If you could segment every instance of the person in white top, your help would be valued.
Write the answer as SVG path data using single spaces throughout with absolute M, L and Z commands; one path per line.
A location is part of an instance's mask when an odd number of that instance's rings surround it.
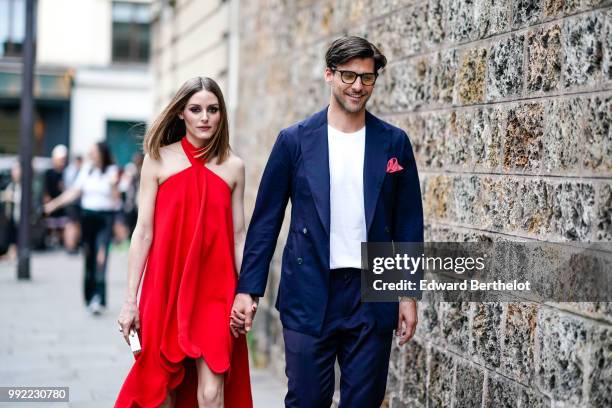
M 85 301 L 92 314 L 99 314 L 106 305 L 106 271 L 108 254 L 112 235 L 112 229 L 116 210 L 119 204 L 120 196 L 118 188 L 119 175 L 117 167 L 113 164 L 110 152 L 106 143 L 98 142 L 92 148 L 89 154 L 90 162 L 81 169 L 73 185 L 58 197 L 47 203 L 44 207 L 44 212 L 48 214 L 81 198 L 83 247 L 85 259 L 84 294 Z

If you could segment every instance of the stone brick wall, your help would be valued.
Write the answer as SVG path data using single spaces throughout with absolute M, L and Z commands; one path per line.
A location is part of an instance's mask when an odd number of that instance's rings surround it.
M 269 0 L 241 2 L 240 94 L 234 145 L 248 163 L 247 218 L 251 212 L 262 169 L 279 130 L 317 111 L 327 103 L 330 93 L 322 78 L 325 48 L 337 36 L 348 33 L 364 36 L 380 46 L 390 63 L 378 82 L 369 110 L 406 130 L 415 149 L 420 175 L 428 241 L 541 240 L 561 243 L 612 241 L 612 136 L 609 124 L 612 113 L 612 2 L 593 0 L 458 0 L 308 1 Z M 600 303 L 444 303 L 429 298 L 420 304 L 420 321 L 415 339 L 401 349 L 394 347 L 390 367 L 387 402 L 393 407 L 612 407 L 612 305 Z M 277 313 L 272 307 L 278 280 L 280 251 L 276 253 L 267 293 L 255 323 L 256 360 L 283 374 L 283 343 Z M 282 234 L 277 248 L 285 243 Z
M 229 2 L 183 0 L 153 0 L 152 5 L 152 22 L 151 67 L 154 78 L 154 106 L 156 112 L 160 112 L 169 102 L 183 83 L 190 78 L 203 75 L 213 77 L 225 93 L 226 102 L 230 103 L 229 80 L 229 51 L 230 31 L 229 20 L 230 6 Z

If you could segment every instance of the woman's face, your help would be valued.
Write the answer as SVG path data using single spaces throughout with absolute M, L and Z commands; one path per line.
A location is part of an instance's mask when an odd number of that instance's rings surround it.
M 192 95 L 183 110 L 178 116 L 184 120 L 187 132 L 191 137 L 201 142 L 208 141 L 216 132 L 221 119 L 221 113 L 218 99 L 213 93 L 206 90 L 202 90 Z
M 89 153 L 89 155 L 90 159 L 95 166 L 100 167 L 102 162 L 102 159 L 101 154 L 96 144 L 91 149 Z

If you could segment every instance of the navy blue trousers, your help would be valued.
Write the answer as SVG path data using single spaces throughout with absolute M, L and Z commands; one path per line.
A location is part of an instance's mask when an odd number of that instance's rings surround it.
M 344 268 L 331 270 L 329 298 L 322 333 L 319 338 L 284 328 L 283 332 L 285 345 L 286 373 L 288 380 L 288 391 L 284 401 L 287 408 L 327 408 L 331 406 L 334 390 L 334 365 L 337 357 L 340 370 L 340 408 L 379 408 L 384 398 L 393 331 L 382 334 L 377 333 L 373 319 L 365 312 L 360 300 L 360 269 Z

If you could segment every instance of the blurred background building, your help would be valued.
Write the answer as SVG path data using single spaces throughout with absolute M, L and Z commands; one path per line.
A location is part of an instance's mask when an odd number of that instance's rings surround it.
M 67 145 L 72 154 L 84 153 L 95 141 L 108 141 L 119 164 L 124 165 L 139 148 L 139 138 L 152 114 L 152 78 L 149 67 L 151 35 L 151 0 L 110 1 L 106 0 L 39 0 L 37 4 L 35 96 L 35 134 L 34 155 L 49 156 L 52 148 L 59 143 Z M 0 153 L 16 154 L 18 150 L 21 49 L 24 36 L 25 0 L 0 0 L 0 138 Z
M 160 111 L 186 80 L 196 76 L 207 76 L 216 80 L 223 91 L 230 117 L 230 128 L 233 122 L 237 97 L 239 0 L 180 1 L 158 0 L 153 2 L 153 36 L 151 64 L 155 84 L 154 91 L 154 103 L 155 111 Z

